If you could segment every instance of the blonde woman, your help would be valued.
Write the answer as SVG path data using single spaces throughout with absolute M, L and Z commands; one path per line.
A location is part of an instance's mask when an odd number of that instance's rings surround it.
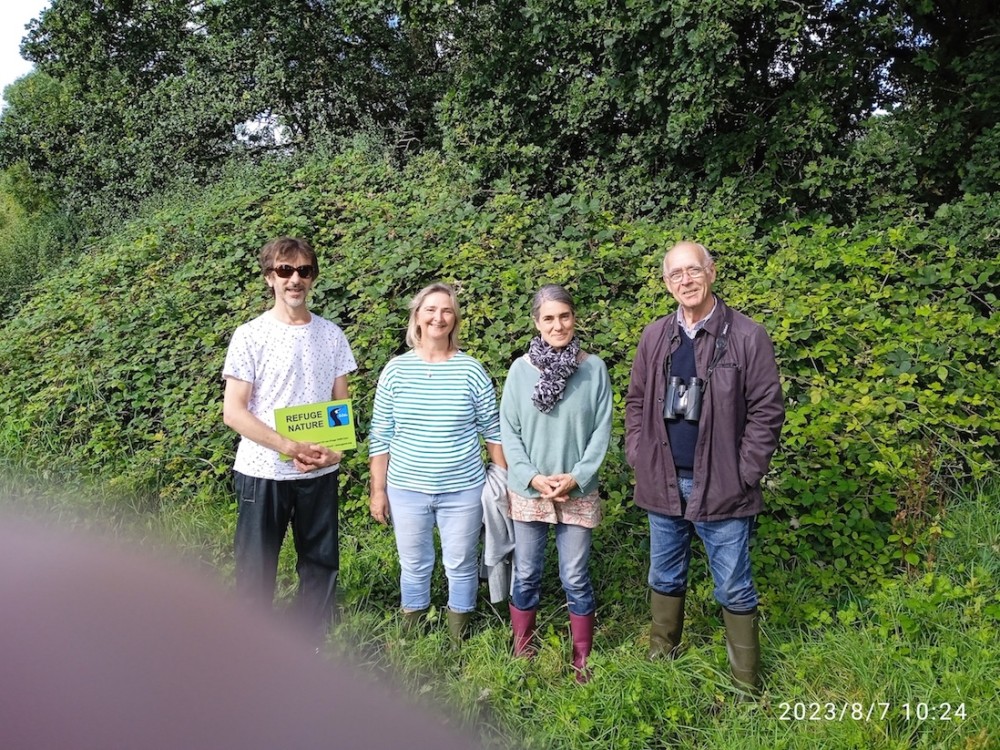
M 486 478 L 480 439 L 484 439 L 490 460 L 505 467 L 500 441 L 499 419 L 494 385 L 480 362 L 459 350 L 460 308 L 453 288 L 437 282 L 422 289 L 412 300 L 406 340 L 412 350 L 392 359 L 381 372 L 376 392 L 369 439 L 371 516 L 384 525 L 392 521 L 401 568 L 401 605 L 405 620 L 411 626 L 420 620 L 430 607 L 430 582 L 435 559 L 433 528 L 438 527 L 448 588 L 448 619 L 450 635 L 457 641 L 462 638 L 474 610 L 478 588 L 477 548 L 482 522 L 481 492 Z

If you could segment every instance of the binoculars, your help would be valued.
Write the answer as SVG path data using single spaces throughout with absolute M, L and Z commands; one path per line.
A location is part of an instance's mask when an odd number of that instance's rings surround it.
M 700 417 L 704 381 L 697 377 L 691 377 L 686 382 L 680 377 L 674 376 L 669 378 L 667 392 L 664 407 L 664 419 L 682 419 L 696 423 Z

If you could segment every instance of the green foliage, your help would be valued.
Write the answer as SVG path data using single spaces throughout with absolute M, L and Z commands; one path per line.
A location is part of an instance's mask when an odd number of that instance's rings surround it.
M 47 192 L 56 190 L 60 174 L 71 175 L 75 164 L 79 167 L 86 167 L 86 153 L 76 149 L 74 143 L 75 119 L 78 115 L 72 95 L 65 84 L 47 74 L 35 72 L 21 78 L 3 90 L 7 106 L 0 117 L 0 162 L 8 175 L 16 173 L 20 184 Z
M 175 181 L 216 175 L 216 162 L 232 150 L 233 125 L 217 106 L 218 83 L 198 75 L 203 68 L 193 64 L 197 47 L 206 40 L 189 2 L 178 0 L 139 4 L 117 0 L 96 3 L 73 0 L 56 0 L 31 23 L 21 51 L 38 70 L 15 84 L 18 90 L 0 121 L 0 164 L 25 163 L 33 179 L 43 184 L 71 211 L 84 213 L 96 225 L 127 215 L 143 198 L 150 198 Z M 175 84 L 186 70 L 199 82 L 196 96 Z
M 634 349 L 643 326 L 672 307 L 657 273 L 663 250 L 681 237 L 698 237 L 716 251 L 720 267 L 719 291 L 736 307 L 765 322 L 775 341 L 789 409 L 783 443 L 765 487 L 769 511 L 761 519 L 757 568 L 788 618 L 801 611 L 785 582 L 792 576 L 826 592 L 895 566 L 912 566 L 932 553 L 941 514 L 940 483 L 989 474 L 998 459 L 997 305 L 998 260 L 990 253 L 995 209 L 990 201 L 958 203 L 937 222 L 891 216 L 847 229 L 817 219 L 768 230 L 724 204 L 686 211 L 660 223 L 623 221 L 602 206 L 600 194 L 580 192 L 534 199 L 503 183 L 482 191 L 477 174 L 426 153 L 400 169 L 381 146 L 360 143 L 345 152 L 239 171 L 213 190 L 180 194 L 97 245 L 77 263 L 41 283 L 0 335 L 0 416 L 5 454 L 30 464 L 50 461 L 54 449 L 66 465 L 154 498 L 168 511 L 230 502 L 226 486 L 235 438 L 220 422 L 221 364 L 232 329 L 265 309 L 268 303 L 253 257 L 268 237 L 295 233 L 313 240 L 325 268 L 315 287 L 313 309 L 345 326 L 360 367 L 351 381 L 363 440 L 378 372 L 389 358 L 404 349 L 405 303 L 416 289 L 435 278 L 457 283 L 464 310 L 463 340 L 468 351 L 482 360 L 498 385 L 532 336 L 527 307 L 532 292 L 543 282 L 564 283 L 580 301 L 579 327 L 588 347 L 607 362 L 615 393 L 615 429 L 603 476 L 609 519 L 595 536 L 597 578 L 609 582 L 603 600 L 626 611 L 636 605 L 629 592 L 642 586 L 646 558 L 644 520 L 630 503 L 631 477 L 622 452 L 622 402 Z M 345 526 L 366 523 L 366 466 L 364 444 L 344 461 Z M 710 592 L 696 587 L 692 600 L 710 607 Z
M 904 0 L 888 10 L 899 15 L 899 29 L 905 38 L 893 56 L 888 71 L 894 95 L 888 100 L 899 107 L 900 121 L 899 137 L 910 152 L 921 199 L 934 203 L 969 193 L 995 192 L 1000 184 L 1000 163 L 997 146 L 1000 130 L 1000 19 L 991 0 L 969 0 L 959 3 Z
M 882 0 L 673 0 L 657 3 L 602 4 L 587 0 L 507 0 L 399 3 L 394 0 L 228 0 L 221 2 L 94 0 L 54 0 L 31 26 L 21 48 L 38 70 L 8 89 L 9 108 L 0 117 L 0 166 L 25 165 L 30 177 L 98 228 L 130 215 L 136 204 L 184 182 L 210 183 L 229 159 L 300 150 L 370 130 L 395 142 L 401 154 L 442 146 L 477 172 L 484 185 L 507 179 L 532 196 L 576 191 L 577 182 L 604 184 L 608 204 L 638 215 L 658 215 L 734 189 L 777 217 L 808 207 L 849 222 L 873 205 L 938 207 L 962 196 L 997 190 L 1000 93 L 997 15 L 989 0 L 958 3 Z
M 776 250 L 764 265 L 741 278 L 729 301 L 775 321 L 771 331 L 779 356 L 789 408 L 782 446 L 774 464 L 775 511 L 761 520 L 763 566 L 798 556 L 800 562 L 818 561 L 820 579 L 832 582 L 899 558 L 916 564 L 915 542 L 937 510 L 938 479 L 964 475 L 983 476 L 993 468 L 997 455 L 996 361 L 1000 361 L 996 310 L 997 259 L 981 260 L 929 226 L 903 221 L 882 229 L 863 225 L 847 231 L 814 223 L 790 225 L 772 235 Z M 885 538 L 881 528 L 885 514 L 892 514 L 898 533 Z
M 639 211 L 648 200 L 675 202 L 686 196 L 711 193 L 733 180 L 768 199 L 789 199 L 800 205 L 830 207 L 847 216 L 852 200 L 864 201 L 868 184 L 881 178 L 849 168 L 843 176 L 835 165 L 853 165 L 852 149 L 872 111 L 908 93 L 915 108 L 924 90 L 902 71 L 889 82 L 885 69 L 918 46 L 936 45 L 944 29 L 936 28 L 919 37 L 907 36 L 909 16 L 923 9 L 876 0 L 789 3 L 778 0 L 604 4 L 587 0 L 463 3 L 460 15 L 440 3 L 412 3 L 407 6 L 415 23 L 437 23 L 449 39 L 443 50 L 455 73 L 441 108 L 446 146 L 489 176 L 512 173 L 541 190 L 567 191 L 579 174 L 604 176 L 629 208 Z M 948 143 L 964 136 L 967 120 L 956 123 Z M 989 46 L 988 37 L 971 45 L 975 50 Z
M 10 106 L 0 118 L 0 166 L 26 164 L 32 180 L 42 183 L 72 211 L 82 213 L 92 226 L 103 228 L 130 214 L 139 203 L 184 183 L 203 184 L 219 177 L 224 163 L 236 157 L 250 158 L 352 136 L 366 127 L 423 139 L 432 127 L 432 110 L 439 88 L 433 41 L 399 28 L 394 3 L 252 0 L 200 3 L 177 0 L 138 4 L 121 0 L 55 0 L 31 25 L 21 50 L 38 70 L 7 89 Z
M 540 652 L 533 662 L 510 657 L 510 629 L 504 617 L 484 606 L 458 659 L 448 648 L 445 626 L 436 615 L 426 637 L 411 638 L 400 632 L 395 616 L 362 600 L 349 609 L 332 645 L 352 659 L 360 652 L 366 668 L 390 669 L 394 679 L 438 709 L 449 706 L 455 719 L 472 722 L 498 746 L 537 748 L 742 748 L 811 750 L 816 747 L 897 750 L 908 748 L 991 748 L 1000 737 L 1000 712 L 997 708 L 1000 660 L 994 632 L 1000 624 L 1000 526 L 996 485 L 956 498 L 946 523 L 948 538 L 941 543 L 939 561 L 916 579 L 902 574 L 833 598 L 808 598 L 808 604 L 824 616 L 805 628 L 773 617 L 774 608 L 768 606 L 762 626 L 764 693 L 757 704 L 747 705 L 735 700 L 729 680 L 718 609 L 689 611 L 682 655 L 673 662 L 648 663 L 644 657 L 644 637 L 649 625 L 645 599 L 635 614 L 601 604 L 592 659 L 594 678 L 586 687 L 576 685 L 568 668 L 570 645 L 565 610 L 557 596 L 545 597 L 539 613 Z M 356 576 L 380 579 L 383 570 L 375 558 L 361 555 L 347 559 Z M 939 710 L 950 703 L 950 715 Z
M 67 253 L 75 248 L 77 233 L 75 222 L 64 211 L 60 210 L 39 186 L 33 186 L 22 169 L 15 167 L 0 173 L 0 320 L 12 315 L 21 297 L 32 285 L 52 271 Z

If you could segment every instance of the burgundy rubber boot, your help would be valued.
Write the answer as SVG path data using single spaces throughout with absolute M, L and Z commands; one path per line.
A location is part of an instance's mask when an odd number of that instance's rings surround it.
M 511 604 L 509 608 L 513 637 L 513 655 L 516 657 L 533 658 L 536 652 L 532 642 L 536 624 L 536 610 L 519 610 Z
M 586 665 L 588 657 L 592 649 L 595 613 L 583 616 L 577 615 L 569 612 L 571 636 L 573 646 L 572 665 L 576 673 L 576 681 L 581 684 L 588 682 L 591 675 Z

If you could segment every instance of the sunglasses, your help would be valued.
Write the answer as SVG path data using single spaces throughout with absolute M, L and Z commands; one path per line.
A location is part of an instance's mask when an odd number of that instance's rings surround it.
M 301 279 L 309 279 L 315 274 L 315 268 L 311 265 L 293 266 L 285 264 L 270 268 L 278 277 L 285 279 L 291 278 L 296 271 Z

